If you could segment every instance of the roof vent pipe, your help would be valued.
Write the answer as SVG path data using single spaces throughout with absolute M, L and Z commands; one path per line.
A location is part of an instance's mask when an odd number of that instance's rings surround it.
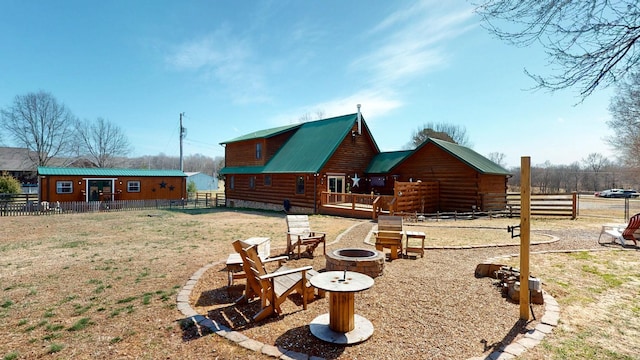
M 361 125 L 362 121 L 361 120 L 361 114 L 360 107 L 361 109 L 361 104 L 357 104 L 357 118 L 358 134 L 361 135 Z

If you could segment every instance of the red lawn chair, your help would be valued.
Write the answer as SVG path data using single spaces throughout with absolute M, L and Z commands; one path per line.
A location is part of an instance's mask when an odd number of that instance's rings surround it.
M 626 246 L 626 241 L 633 241 L 636 247 L 638 244 L 636 236 L 634 235 L 636 231 L 640 228 L 640 213 L 632 216 L 629 221 L 626 225 L 615 226 L 609 225 L 604 225 L 600 234 L 599 241 L 603 234 L 607 234 L 613 237 L 613 241 L 621 242 L 619 243 Z

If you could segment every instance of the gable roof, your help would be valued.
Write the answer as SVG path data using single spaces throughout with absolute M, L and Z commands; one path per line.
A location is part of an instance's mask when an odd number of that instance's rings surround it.
M 384 152 L 378 154 L 373 158 L 365 172 L 371 174 L 376 174 L 387 173 L 397 165 L 403 161 L 412 154 L 413 154 L 413 150 L 406 150 L 404 151 Z
M 420 149 L 430 143 L 455 157 L 478 172 L 483 174 L 504 175 L 510 175 L 509 171 L 485 157 L 469 148 L 453 143 L 433 138 L 429 138 L 415 149 L 411 150 L 380 153 L 374 158 L 367 168 L 366 173 L 371 174 L 389 173 L 397 166 L 409 158 Z
M 442 140 L 429 138 L 425 142 L 418 147 L 415 151 L 423 147 L 427 144 L 431 143 L 460 160 L 480 173 L 484 174 L 505 175 L 510 175 L 510 172 L 499 165 L 471 149 L 457 144 Z
M 112 177 L 121 176 L 150 177 L 186 177 L 187 175 L 183 172 L 179 170 L 130 169 L 100 168 L 82 168 L 60 167 L 48 167 L 40 166 L 38 169 L 38 174 L 44 176 L 52 176 L 56 175 L 63 176 L 108 176 Z
M 357 120 L 357 113 L 346 115 L 289 126 L 264 130 L 239 137 L 224 143 L 248 140 L 258 138 L 267 138 L 298 127 L 293 134 L 264 166 L 225 167 L 219 173 L 224 174 L 295 173 L 318 173 L 333 155 L 343 140 L 350 132 Z M 361 126 L 366 127 L 363 117 Z M 375 147 L 379 151 L 373 139 L 371 139 Z
M 304 124 L 296 124 L 292 125 L 288 125 L 258 131 L 243 135 L 225 142 L 221 142 L 220 144 L 226 144 L 243 141 L 254 139 L 265 138 L 269 138 L 281 134 L 290 130 L 295 129 L 302 126 Z
M 0 171 L 34 171 L 36 167 L 34 162 L 30 159 L 30 153 L 34 153 L 27 148 L 9 147 L 0 147 Z M 36 155 L 31 154 L 33 157 L 37 158 Z
M 350 131 L 356 120 L 357 114 L 352 114 L 323 120 L 304 123 L 296 132 L 280 149 L 269 162 L 265 165 L 264 172 L 271 173 L 285 173 L 289 172 L 310 173 L 318 173 L 333 154 L 345 137 Z

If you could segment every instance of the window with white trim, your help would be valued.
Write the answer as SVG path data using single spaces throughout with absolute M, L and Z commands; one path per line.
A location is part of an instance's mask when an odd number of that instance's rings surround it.
M 140 192 L 140 181 L 128 181 L 127 184 L 127 191 L 130 192 Z
M 57 181 L 56 184 L 56 193 L 61 194 L 68 194 L 73 193 L 73 185 L 72 181 Z

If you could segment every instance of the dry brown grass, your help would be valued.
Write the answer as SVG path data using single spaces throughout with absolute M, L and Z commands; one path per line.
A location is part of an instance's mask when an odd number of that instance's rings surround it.
M 215 211 L 199 214 L 162 211 L 141 211 L 40 217 L 0 218 L 0 354 L 6 358 L 143 358 L 203 358 L 236 359 L 261 357 L 214 335 L 202 334 L 193 326 L 180 327 L 181 314 L 175 308 L 176 293 L 193 273 L 207 263 L 223 261 L 231 250 L 232 239 L 254 236 L 271 236 L 274 254 L 285 245 L 283 214 L 230 211 Z M 424 259 L 405 259 L 386 264 L 385 274 L 376 280 L 376 285 L 356 298 L 357 311 L 372 321 L 376 329 L 373 337 L 365 343 L 345 348 L 322 345 L 323 353 L 315 353 L 317 344 L 309 333 L 307 324 L 318 313 L 327 311 L 326 299 L 313 301 L 305 312 L 288 300 L 284 316 L 257 325 L 249 322 L 234 324 L 242 332 L 261 341 L 329 358 L 394 358 L 400 353 L 417 358 L 451 358 L 488 354 L 484 344 L 495 344 L 518 334 L 509 334 L 517 319 L 518 307 L 503 300 L 488 279 L 473 279 L 473 266 L 488 257 L 516 252 L 514 247 L 474 250 L 428 250 Z M 561 327 L 526 358 L 562 358 L 566 351 L 572 354 L 585 343 L 594 355 L 580 358 L 624 358 L 638 353 L 638 304 L 631 296 L 639 292 L 638 252 L 595 252 L 584 256 L 561 254 L 535 255 L 531 271 L 545 280 L 545 287 L 561 304 Z M 517 219 L 428 223 L 424 229 L 428 234 L 429 245 L 442 246 L 481 242 L 500 243 L 507 240 L 506 225 L 517 225 Z M 234 309 L 250 314 L 254 307 L 236 308 L 229 302 L 242 290 L 241 285 L 226 289 L 226 276 L 220 263 L 205 274 L 193 294 L 193 306 L 204 313 L 228 321 Z M 558 236 L 573 247 L 591 245 L 595 248 L 599 224 L 614 219 L 589 218 L 576 221 L 562 220 L 538 220 L 534 222 L 534 240 L 546 233 Z M 326 230 L 331 241 L 353 224 L 363 223 L 331 249 L 347 245 L 368 246 L 361 242 L 371 225 L 366 221 L 320 216 L 312 216 L 312 228 Z M 310 262 L 317 269 L 323 268 L 321 255 L 312 260 L 302 259 L 291 264 Z M 581 281 L 587 274 L 590 280 L 587 286 Z M 578 335 L 580 343 L 571 342 Z

